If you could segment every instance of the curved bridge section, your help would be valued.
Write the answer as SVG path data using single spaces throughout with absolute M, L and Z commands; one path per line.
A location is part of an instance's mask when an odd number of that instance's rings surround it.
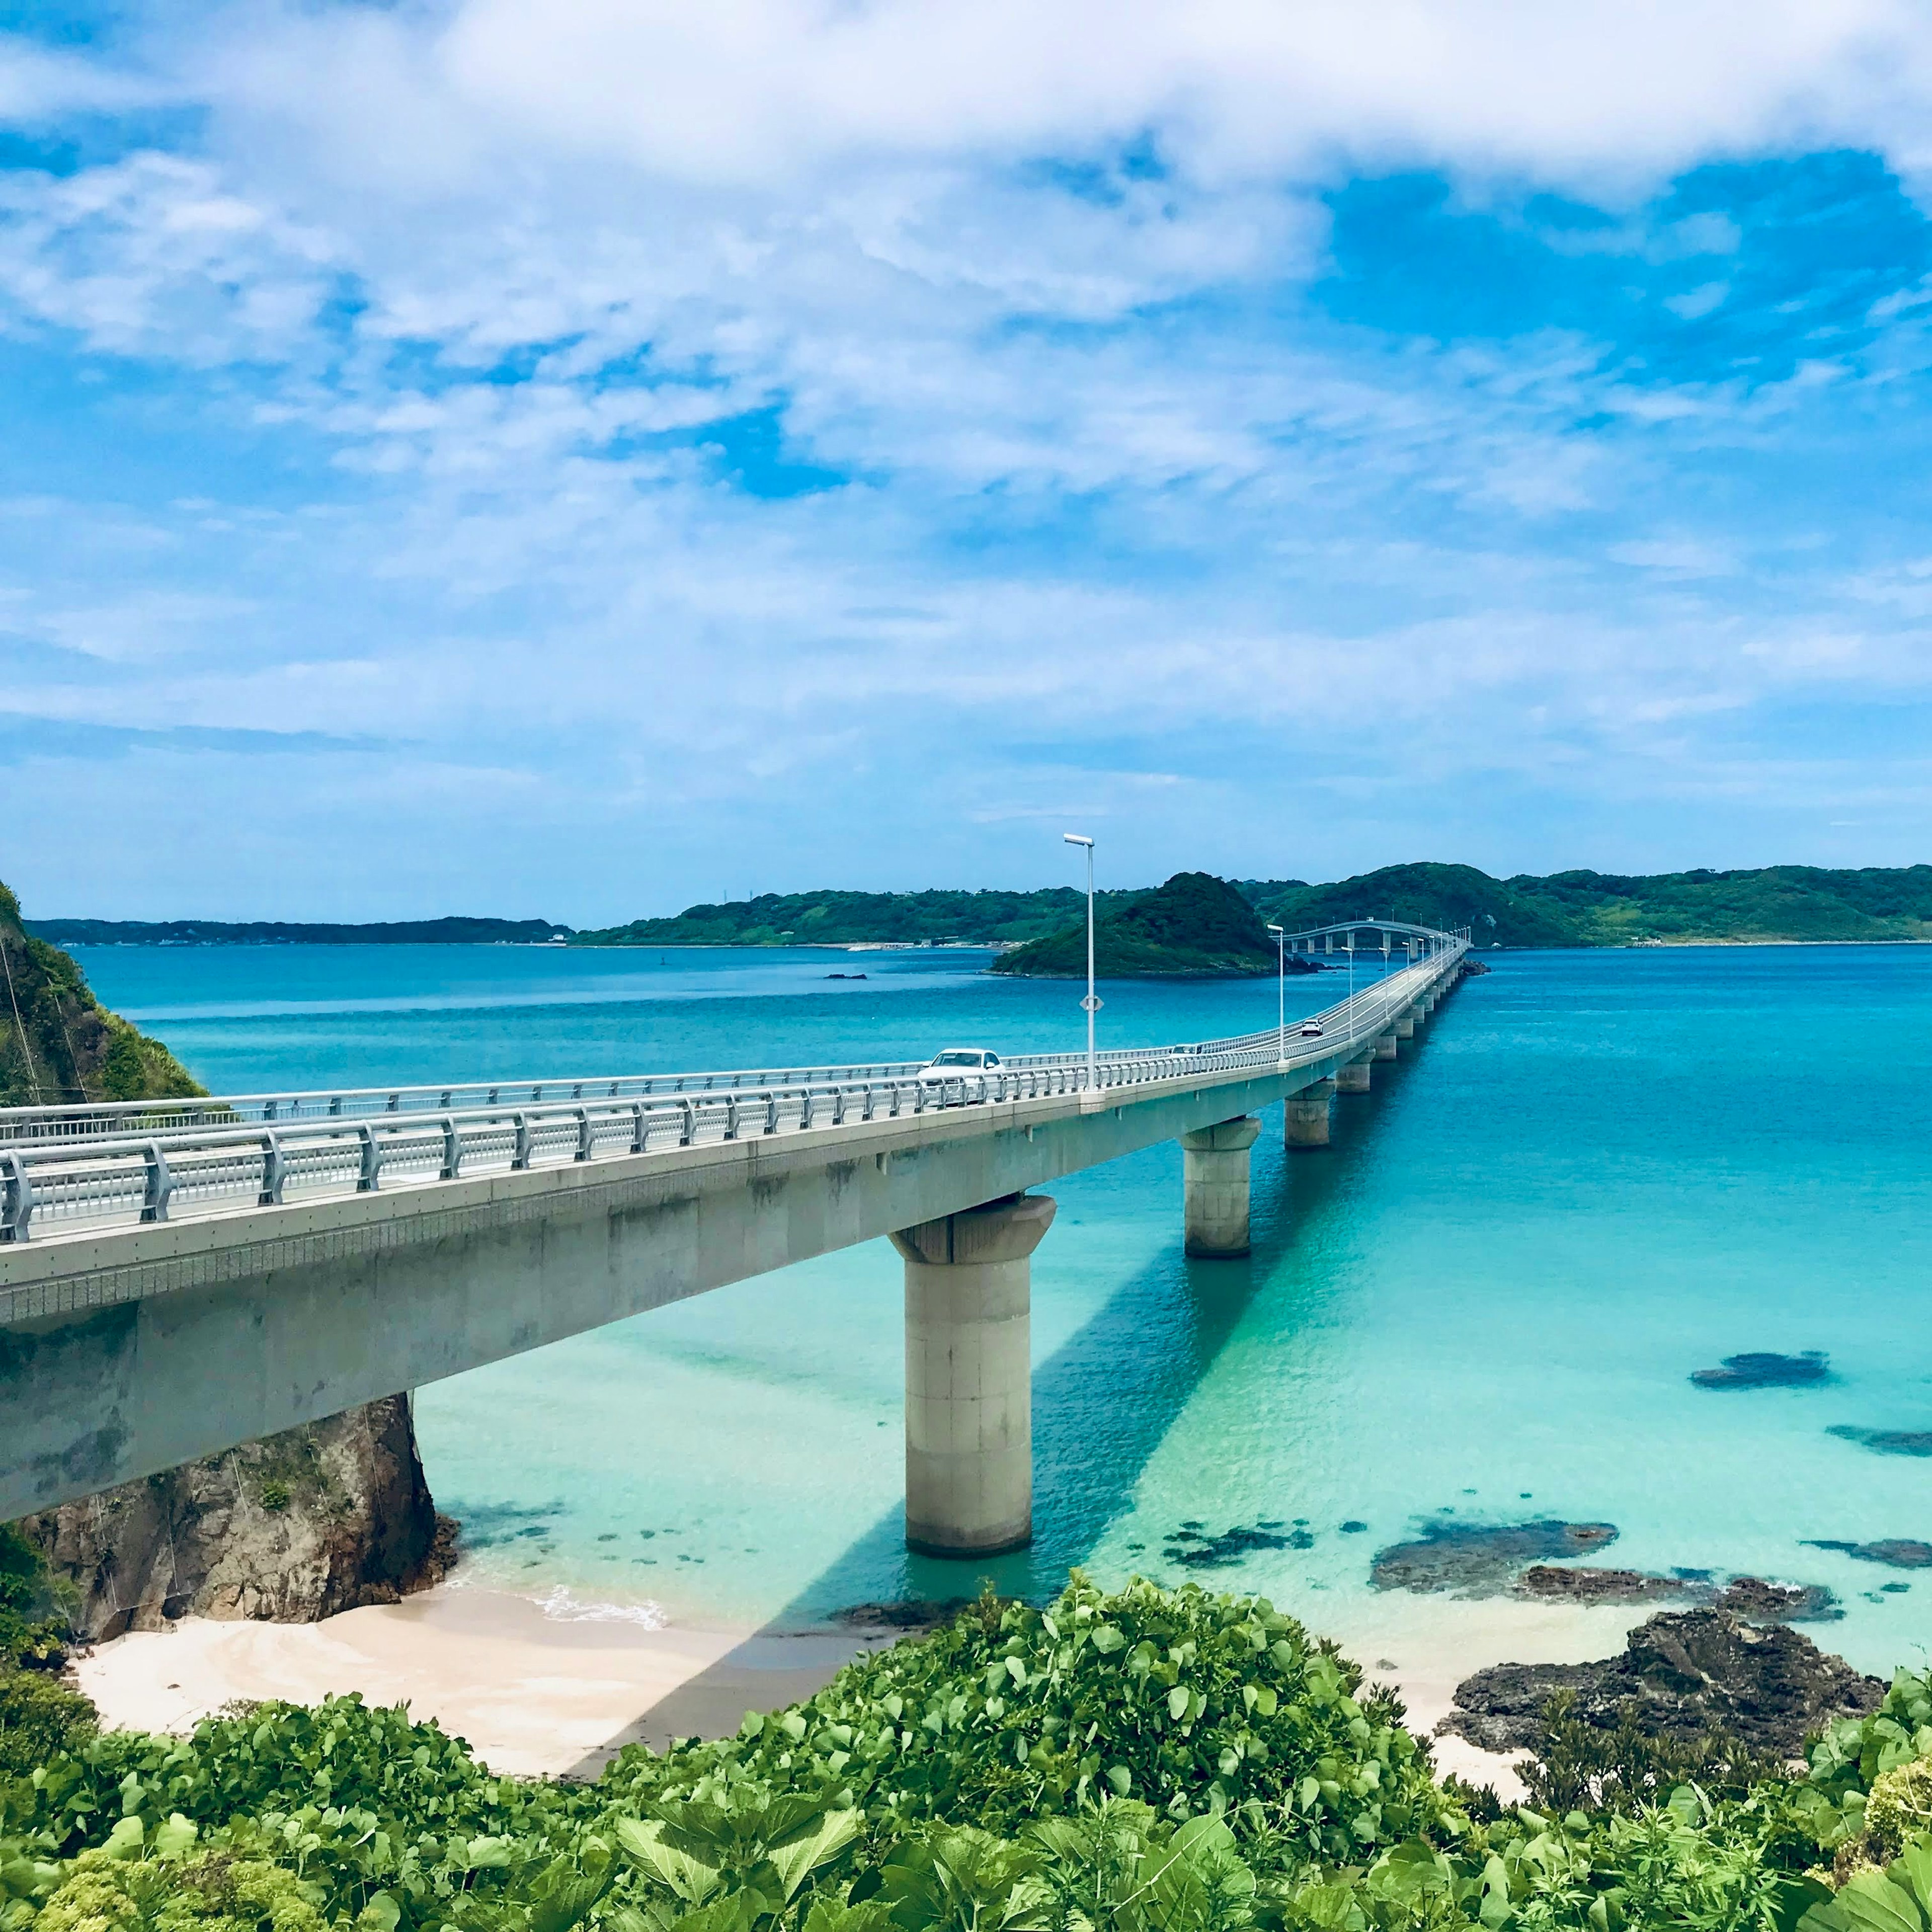
M 1461 975 L 1467 935 L 1417 931 L 1398 949 L 1408 962 L 1312 1018 L 1238 1038 L 1106 1054 L 1089 1079 L 1084 1054 L 1023 1056 L 994 1072 L 933 1083 L 908 1062 L 308 1094 L 0 1112 L 0 1520 L 13 1517 L 839 1247 L 892 1234 L 907 1261 L 908 1531 L 920 1548 L 980 1555 L 1026 1540 L 1030 1522 L 1028 1259 L 1052 1218 L 1052 1204 L 1027 1189 L 1168 1138 L 1183 1141 L 1187 1250 L 1208 1257 L 1246 1252 L 1249 1154 L 1259 1110 L 1280 1100 L 1291 1148 L 1324 1144 L 1330 1094 L 1366 1090 L 1375 1059 L 1392 1058 Z

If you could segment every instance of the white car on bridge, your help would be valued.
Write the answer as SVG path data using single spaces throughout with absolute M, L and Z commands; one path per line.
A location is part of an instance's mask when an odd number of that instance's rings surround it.
M 983 1096 L 985 1086 L 990 1076 L 997 1076 L 1002 1066 L 998 1054 L 988 1050 L 971 1048 L 948 1048 L 939 1053 L 920 1071 L 916 1077 L 922 1087 L 941 1090 L 958 1084 L 962 1100 L 976 1100 Z

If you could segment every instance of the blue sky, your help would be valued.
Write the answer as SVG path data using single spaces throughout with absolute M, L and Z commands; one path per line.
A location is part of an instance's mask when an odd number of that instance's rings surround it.
M 446 0 L 439 4 L 94 10 L 0 8 L 0 873 L 42 914 L 353 917 L 489 911 L 591 923 L 758 890 L 1067 881 L 1063 829 L 1095 832 L 1103 878 L 1140 884 L 1180 867 L 1320 878 L 1421 856 L 1514 872 L 1932 858 L 1932 26 L 1885 4 L 1424 6 L 892 0 L 846 9 L 793 0 Z

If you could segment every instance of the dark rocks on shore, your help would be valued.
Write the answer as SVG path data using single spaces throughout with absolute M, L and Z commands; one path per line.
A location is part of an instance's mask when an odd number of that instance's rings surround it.
M 1598 1604 L 1671 1601 L 1708 1606 L 1759 1623 L 1836 1620 L 1844 1614 L 1832 1592 L 1821 1585 L 1781 1585 L 1748 1576 L 1736 1577 L 1720 1588 L 1712 1585 L 1708 1572 L 1681 1572 L 1661 1576 L 1622 1570 L 1537 1565 L 1526 1570 L 1514 1581 L 1516 1593 L 1548 1600 Z
M 1567 1569 L 1540 1564 L 1524 1570 L 1514 1586 L 1519 1593 L 1540 1599 L 1588 1604 L 1624 1604 L 1682 1598 L 1688 1586 L 1683 1579 L 1649 1575 L 1630 1570 L 1585 1567 Z
M 311 1622 L 365 1604 L 390 1603 L 439 1580 L 454 1561 L 458 1524 L 435 1511 L 418 1454 L 406 1396 L 399 1395 L 25 1519 L 21 1527 L 44 1551 L 52 1572 L 76 1587 L 76 1634 L 99 1641 L 130 1630 L 154 1630 L 182 1616 L 291 1622 Z
M 1694 1386 L 1709 1390 L 1742 1390 L 1812 1385 L 1829 1381 L 1828 1358 L 1822 1352 L 1810 1351 L 1794 1356 L 1765 1352 L 1748 1352 L 1724 1358 L 1721 1367 L 1696 1370 L 1689 1378 Z
M 866 1602 L 834 1611 L 830 1621 L 838 1627 L 863 1630 L 931 1630 L 951 1622 L 968 1605 L 969 1598 L 952 1598 L 943 1600 L 904 1600 L 886 1602 Z
M 1574 1665 L 1500 1665 L 1477 1673 L 1457 1687 L 1454 1708 L 1437 1732 L 1460 1736 L 1481 1748 L 1503 1753 L 1532 1748 L 1540 1740 L 1549 1700 L 1561 1691 L 1573 1695 L 1572 1717 L 1607 1730 L 1617 1726 L 1622 1706 L 1634 1702 L 1639 1726 L 1648 1732 L 1689 1741 L 1720 1725 L 1755 1750 L 1786 1760 L 1798 1755 L 1807 1737 L 1837 1717 L 1864 1715 L 1878 1708 L 1886 1688 L 1782 1624 L 1762 1629 L 1725 1610 L 1708 1608 L 1656 1616 L 1631 1634 L 1625 1652 L 1612 1658 Z
M 1905 1570 L 1932 1567 L 1932 1544 L 1909 1539 L 1887 1539 L 1864 1544 L 1839 1540 L 1807 1540 L 1807 1546 L 1842 1553 L 1858 1560 Z
M 1503 1594 L 1523 1568 L 1582 1555 L 1609 1545 L 1618 1534 L 1614 1524 L 1570 1523 L 1552 1519 L 1497 1526 L 1447 1522 L 1429 1524 L 1419 1539 L 1383 1548 L 1373 1558 L 1370 1578 L 1376 1588 L 1478 1598 Z
M 1916 1456 L 1932 1456 L 1932 1431 L 1876 1430 L 1848 1425 L 1829 1426 L 1826 1432 L 1841 1439 L 1855 1442 L 1878 1453 Z

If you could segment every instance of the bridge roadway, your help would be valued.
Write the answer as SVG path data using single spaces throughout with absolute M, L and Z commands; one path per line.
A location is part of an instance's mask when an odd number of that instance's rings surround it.
M 1280 1100 L 1290 1148 L 1325 1145 L 1331 1094 L 1367 1090 L 1374 1061 L 1393 1058 L 1461 977 L 1467 938 L 1396 927 L 1412 962 L 1316 1017 L 1238 1039 L 1101 1055 L 1090 1082 L 1083 1055 L 1031 1056 L 932 1092 L 906 1064 L 505 1086 L 238 1099 L 142 1106 L 14 1109 L 0 1114 L 0 1516 L 5 1521 L 816 1255 L 890 1234 L 906 1263 L 908 1541 L 938 1554 L 986 1555 L 1030 1536 L 1030 1258 L 1054 1210 L 1028 1188 L 1171 1138 L 1183 1141 L 1184 1238 L 1191 1255 L 1230 1257 L 1248 1250 L 1249 1162 L 1258 1110 Z

